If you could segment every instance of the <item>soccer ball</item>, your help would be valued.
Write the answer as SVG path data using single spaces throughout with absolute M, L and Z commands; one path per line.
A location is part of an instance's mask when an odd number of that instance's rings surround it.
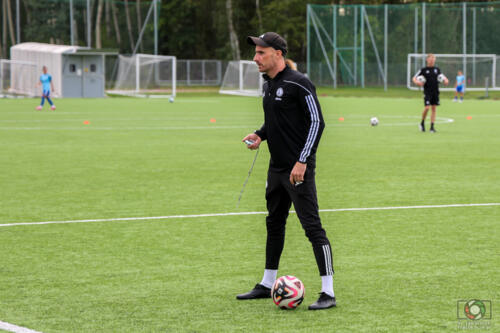
M 377 126 L 379 122 L 378 118 L 376 117 L 372 117 L 370 120 L 371 127 L 372 126 Z
M 294 276 L 287 275 L 278 278 L 274 283 L 271 292 L 272 297 L 275 304 L 282 309 L 293 309 L 299 306 L 302 302 L 304 298 L 305 294 L 305 288 L 303 284 L 299 279 Z
M 174 101 L 174 97 L 170 97 L 169 100 L 170 103 L 173 103 Z
M 424 83 L 426 82 L 426 78 L 422 75 L 420 75 L 416 77 L 416 80 L 419 82 Z
M 446 79 L 446 78 L 444 74 L 440 74 L 437 79 L 440 83 L 444 82 Z

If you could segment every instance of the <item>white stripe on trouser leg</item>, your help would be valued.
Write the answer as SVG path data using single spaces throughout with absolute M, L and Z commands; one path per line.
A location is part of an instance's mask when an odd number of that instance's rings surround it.
M 326 274 L 327 275 L 333 275 L 332 263 L 331 258 L 331 253 L 329 245 L 322 245 L 325 258 Z
M 330 247 L 327 245 L 326 244 L 325 248 L 327 252 L 328 263 L 329 273 L 331 276 L 333 272 L 332 270 L 331 253 Z
M 323 258 L 325 261 L 325 275 L 328 275 L 328 270 L 326 266 L 328 265 L 328 262 L 326 258 L 325 246 L 323 245 L 321 245 L 321 247 L 323 250 Z
M 327 252 L 325 248 L 326 245 L 322 245 L 322 249 L 324 254 L 325 270 L 325 275 L 329 275 L 328 260 L 327 256 Z
M 330 253 L 329 255 L 328 245 L 322 245 L 323 253 L 324 253 L 325 269 L 325 274 L 328 275 L 332 275 L 331 266 Z
M 332 257 L 332 253 L 330 245 L 327 245 L 328 249 L 328 254 L 330 270 L 330 274 L 333 275 L 333 270 Z

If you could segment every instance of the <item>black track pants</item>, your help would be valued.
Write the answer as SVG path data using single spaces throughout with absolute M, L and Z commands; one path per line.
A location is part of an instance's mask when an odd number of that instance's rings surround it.
M 312 245 L 320 275 L 334 275 L 331 247 L 325 231 L 322 227 L 318 209 L 315 181 L 315 173 L 314 169 L 307 169 L 305 174 L 304 181 L 301 185 L 297 186 L 292 185 L 289 180 L 290 174 L 287 172 L 278 172 L 268 171 L 266 191 L 266 197 L 268 213 L 266 220 L 267 232 L 266 255 L 266 269 L 278 269 L 280 257 L 284 246 L 286 221 L 292 203 L 305 232 Z

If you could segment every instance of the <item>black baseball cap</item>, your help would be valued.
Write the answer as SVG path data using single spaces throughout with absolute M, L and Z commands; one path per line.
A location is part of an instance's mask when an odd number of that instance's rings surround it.
M 253 45 L 258 45 L 264 47 L 272 47 L 277 50 L 281 50 L 284 56 L 287 52 L 287 43 L 285 39 L 278 34 L 274 32 L 266 32 L 258 37 L 248 36 L 247 39 L 248 44 Z

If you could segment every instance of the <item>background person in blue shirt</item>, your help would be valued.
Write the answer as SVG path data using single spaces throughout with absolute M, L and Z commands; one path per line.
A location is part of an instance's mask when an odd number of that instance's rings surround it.
M 42 85 L 42 93 L 41 104 L 35 109 L 40 110 L 42 110 L 46 98 L 51 107 L 51 110 L 55 110 L 56 108 L 54 104 L 50 98 L 49 98 L 51 90 L 53 92 L 54 92 L 54 88 L 51 75 L 49 74 L 46 66 L 43 66 L 42 69 L 43 74 L 40 77 L 38 85 Z
M 459 70 L 457 74 L 455 86 L 455 96 L 453 100 L 453 102 L 456 102 L 458 99 L 458 94 L 460 94 L 460 101 L 458 102 L 462 103 L 463 101 L 465 85 L 465 77 L 462 72 L 462 71 Z

